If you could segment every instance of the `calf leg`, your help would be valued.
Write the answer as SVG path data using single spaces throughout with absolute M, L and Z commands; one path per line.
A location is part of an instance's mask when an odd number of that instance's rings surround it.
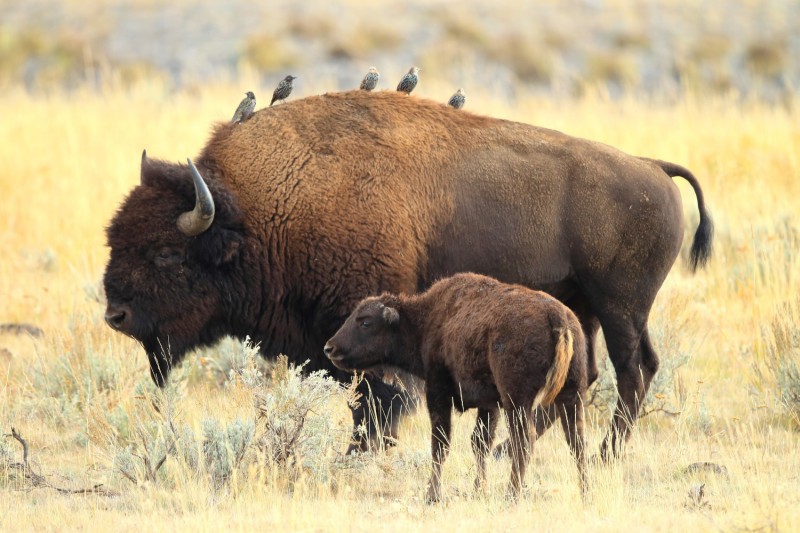
M 531 414 L 531 410 L 530 406 L 526 405 L 523 407 L 518 407 L 510 406 L 505 408 L 510 435 L 510 445 L 512 464 L 512 470 L 508 490 L 509 498 L 516 499 L 520 494 L 529 456 L 529 452 L 531 444 L 529 430 L 529 422 Z
M 477 468 L 475 483 L 475 491 L 484 493 L 486 484 L 486 460 L 496 429 L 499 410 L 497 408 L 489 409 L 479 408 L 475 427 L 472 436 L 472 449 L 475 455 Z
M 578 468 L 580 492 L 585 501 L 588 488 L 587 469 L 587 461 L 585 452 L 586 446 L 584 428 L 584 413 L 582 397 L 577 395 L 577 401 L 573 401 L 561 404 L 559 410 L 562 427 Z
M 427 399 L 432 431 L 431 445 L 432 459 L 432 471 L 427 494 L 427 502 L 431 503 L 441 501 L 441 475 L 442 467 L 448 453 L 451 425 L 452 397 L 439 391 L 432 392 L 436 387 L 437 383 L 429 381 L 426 395 Z
M 658 357 L 650 341 L 646 326 L 639 330 L 632 325 L 623 328 L 607 326 L 604 321 L 603 326 L 609 351 L 609 356 L 615 368 L 619 398 L 611 427 L 601 446 L 601 457 L 607 461 L 613 457 L 621 455 L 623 447 L 638 416 L 639 408 L 644 399 L 651 382 L 659 366 Z
M 546 407 L 538 407 L 533 413 L 533 417 L 534 431 L 530 437 L 534 441 L 543 435 L 548 430 L 558 417 L 557 411 L 554 405 Z M 493 451 L 494 458 L 498 459 L 510 453 L 510 439 L 506 439 L 495 447 Z

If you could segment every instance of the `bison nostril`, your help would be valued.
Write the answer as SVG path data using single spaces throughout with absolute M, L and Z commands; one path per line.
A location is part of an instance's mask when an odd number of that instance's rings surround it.
M 106 321 L 113 327 L 116 328 L 120 327 L 123 324 L 127 314 L 123 311 L 118 311 L 110 314 L 108 312 L 105 316 Z
M 128 320 L 130 315 L 128 310 L 124 307 L 118 307 L 109 305 L 105 314 L 105 319 L 109 326 L 116 330 L 120 330 Z
M 328 343 L 324 346 L 323 350 L 326 357 L 330 357 L 330 356 L 333 351 L 333 346 L 329 343 Z

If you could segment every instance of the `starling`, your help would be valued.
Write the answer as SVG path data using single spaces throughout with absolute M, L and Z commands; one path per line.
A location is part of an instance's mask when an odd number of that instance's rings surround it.
M 291 94 L 293 87 L 292 83 L 296 76 L 288 75 L 279 83 L 273 94 L 270 106 L 272 106 L 274 102 L 284 100 Z
M 460 109 L 464 106 L 466 101 L 466 97 L 463 91 L 463 88 L 459 88 L 456 93 L 451 96 L 448 102 L 448 105 L 456 109 Z
M 380 78 L 380 74 L 375 67 L 370 67 L 368 72 L 362 81 L 360 87 L 361 90 L 372 91 L 376 86 Z
M 245 98 L 239 104 L 231 121 L 232 124 L 243 122 L 253 115 L 256 104 L 256 99 L 252 91 L 248 91 Z
M 404 76 L 400 82 L 397 87 L 397 91 L 404 92 L 407 94 L 411 93 L 417 85 L 419 68 L 415 66 L 409 69 L 408 73 Z

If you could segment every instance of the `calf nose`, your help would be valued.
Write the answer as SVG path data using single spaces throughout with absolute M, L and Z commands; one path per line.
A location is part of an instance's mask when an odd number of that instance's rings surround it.
M 326 343 L 326 344 L 323 349 L 324 353 L 329 359 L 332 353 L 334 348 L 330 343 Z
M 132 317 L 131 309 L 125 305 L 119 305 L 111 303 L 108 303 L 107 309 L 105 315 L 105 320 L 110 327 L 118 331 L 126 331 Z

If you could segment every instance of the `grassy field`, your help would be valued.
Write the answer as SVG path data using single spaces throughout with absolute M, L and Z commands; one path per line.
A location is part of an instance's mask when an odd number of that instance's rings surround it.
M 254 376 L 249 350 L 234 341 L 188 358 L 165 393 L 153 390 L 140 346 L 105 326 L 100 282 L 107 254 L 103 229 L 127 192 L 139 182 L 139 153 L 175 161 L 198 155 L 214 121 L 228 120 L 245 87 L 269 94 L 254 78 L 232 86 L 205 86 L 176 93 L 155 82 L 130 88 L 34 97 L 19 89 L 0 94 L 0 213 L 0 323 L 30 323 L 44 330 L 41 337 L 0 333 L 0 433 L 16 427 L 29 443 L 32 467 L 52 486 L 75 489 L 102 485 L 114 494 L 65 494 L 20 475 L 21 446 L 11 438 L 0 439 L 0 530 L 141 530 L 278 528 L 284 530 L 608 530 L 800 530 L 800 443 L 798 413 L 800 346 L 800 101 L 776 107 L 734 98 L 687 98 L 670 105 L 623 99 L 612 101 L 591 91 L 575 102 L 522 97 L 513 108 L 491 94 L 469 91 L 468 111 L 537 124 L 611 144 L 630 153 L 670 160 L 689 167 L 702 183 L 716 226 L 715 252 L 707 268 L 693 275 L 686 268 L 687 245 L 662 289 L 651 317 L 651 330 L 663 360 L 662 378 L 621 462 L 591 469 L 592 494 L 585 506 L 578 495 L 576 472 L 560 431 L 550 431 L 536 444 L 525 497 L 515 505 L 502 499 L 511 464 L 505 459 L 491 462 L 489 495 L 478 497 L 471 492 L 474 469 L 469 441 L 474 415 L 456 417 L 452 454 L 445 467 L 445 503 L 428 507 L 421 501 L 429 468 L 429 426 L 424 409 L 403 423 L 399 445 L 387 452 L 355 458 L 341 457 L 348 437 L 347 393 L 316 377 L 307 382 L 278 371 L 266 390 Z M 275 414 L 289 413 L 308 397 L 313 401 L 307 422 L 308 440 L 298 445 L 295 459 L 276 463 L 264 435 Z M 595 452 L 608 424 L 602 389 L 590 411 L 590 448 Z M 675 180 L 683 193 L 688 242 L 697 220 L 694 194 L 682 180 Z M 444 101 L 453 89 L 430 82 L 414 95 Z M 704 460 L 725 467 L 726 474 L 686 473 L 689 465 Z M 694 506 L 686 494 L 697 483 L 705 483 L 705 500 Z M 153 474 L 154 463 L 166 455 L 164 465 Z M 325 88 L 304 86 L 305 95 Z

